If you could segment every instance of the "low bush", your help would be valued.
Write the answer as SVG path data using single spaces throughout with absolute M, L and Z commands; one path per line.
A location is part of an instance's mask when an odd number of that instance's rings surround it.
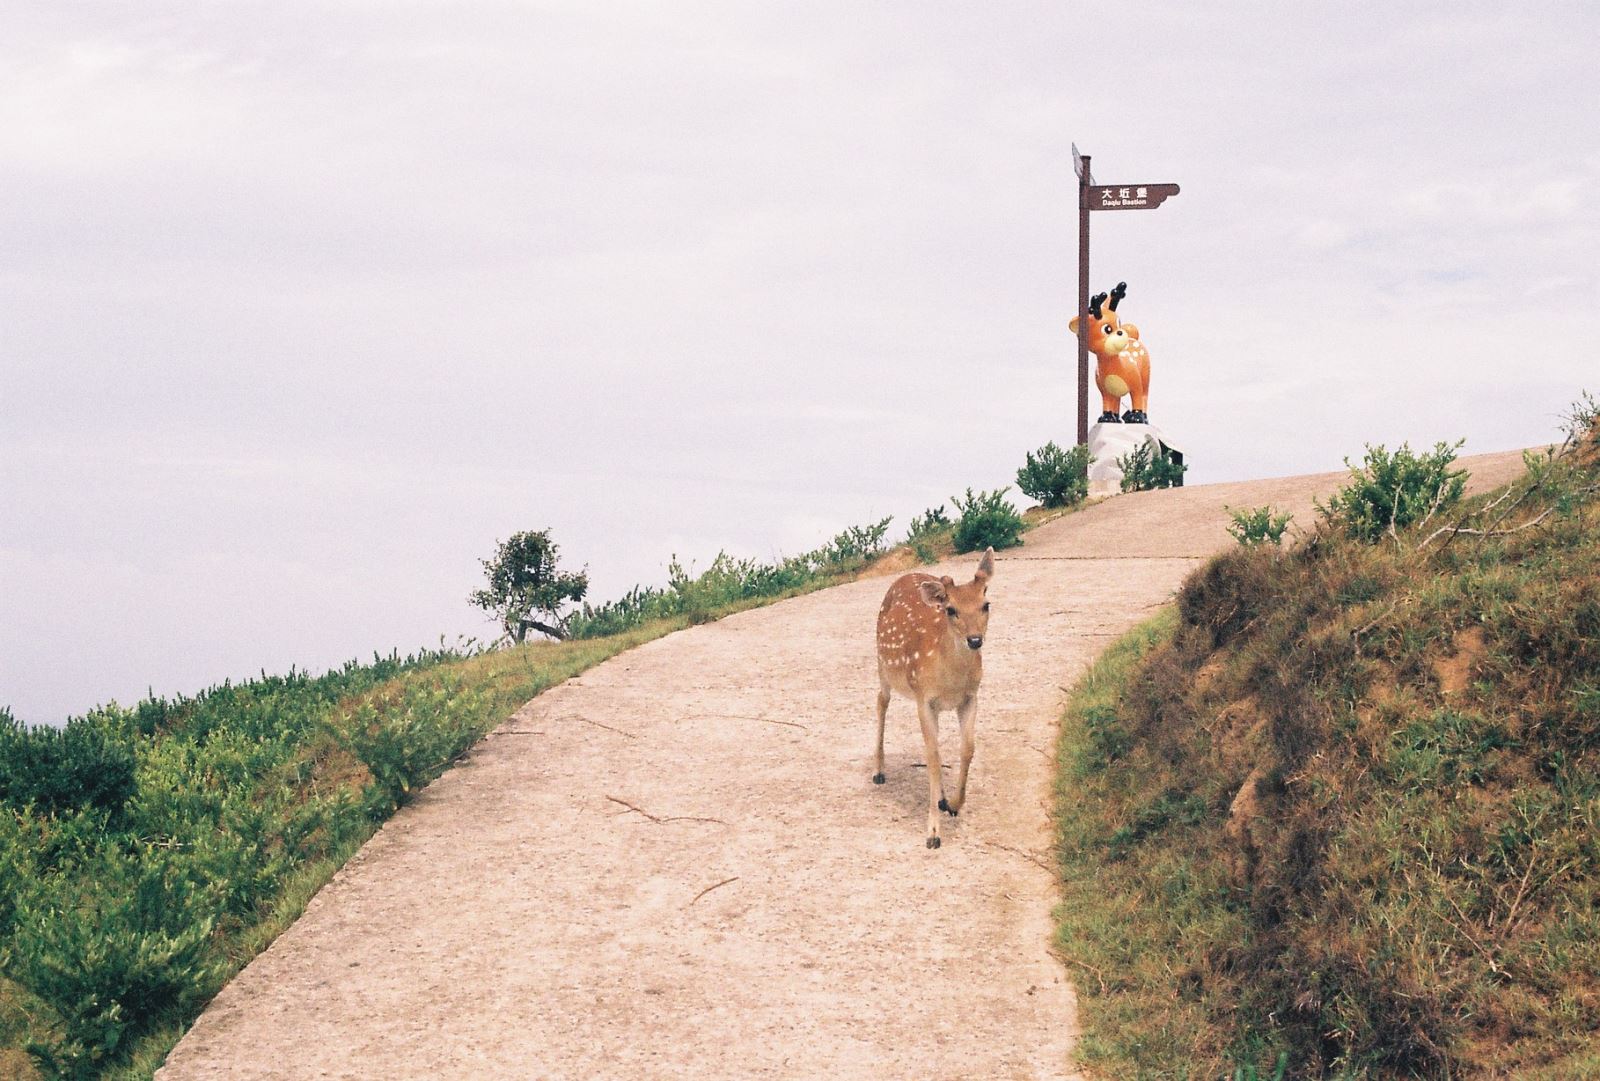
M 1064 451 L 1052 441 L 1037 451 L 1026 453 L 1024 466 L 1017 472 L 1017 486 L 1022 493 L 1050 509 L 1075 506 L 1087 496 L 1089 456 L 1088 446 L 1080 444 Z
M 893 519 L 889 517 L 869 525 L 848 527 L 816 552 L 818 569 L 855 568 L 883 552 L 888 528 Z
M 964 496 L 954 496 L 951 501 L 960 513 L 952 537 L 956 553 L 965 553 L 991 547 L 997 550 L 1018 546 L 1022 543 L 1020 535 L 1025 523 L 1013 505 L 1003 497 L 1008 488 L 976 493 L 969 488 Z
M 1325 505 L 1319 502 L 1316 507 L 1323 519 L 1358 540 L 1373 544 L 1385 535 L 1424 521 L 1459 502 L 1464 489 L 1467 471 L 1451 468 L 1463 440 L 1452 444 L 1439 442 L 1429 454 L 1417 455 L 1405 444 L 1391 454 L 1383 445 L 1369 446 L 1362 464 L 1358 467 L 1345 460 L 1351 471 L 1351 483 L 1337 491 Z
M 413 683 L 379 702 L 365 701 L 332 728 L 336 736 L 366 767 L 371 779 L 364 794 L 364 807 L 373 821 L 381 821 L 408 799 L 412 792 L 435 777 L 477 737 L 481 704 L 478 693 L 450 678 Z
M 1226 531 L 1240 544 L 1248 547 L 1267 542 L 1281 547 L 1282 538 L 1293 515 L 1288 513 L 1275 514 L 1270 506 L 1262 506 L 1247 510 L 1233 510 L 1229 508 L 1231 522 Z
M 1180 485 L 1187 467 L 1168 453 L 1156 451 L 1148 440 L 1116 461 L 1122 473 L 1121 490 L 1125 493 L 1174 487 Z
M 6 709 L 0 707 L 0 802 L 15 808 L 34 805 L 48 811 L 95 808 L 108 811 L 118 811 L 134 791 L 134 755 L 131 736 L 112 726 L 96 723 L 93 718 L 75 718 L 62 728 L 25 726 L 15 720 Z
M 942 505 L 927 509 L 923 513 L 912 518 L 907 535 L 908 542 L 913 542 L 944 530 L 950 529 L 952 525 Z
M 157 1022 L 185 1012 L 215 991 L 222 969 L 209 941 L 221 909 L 219 891 L 197 860 L 173 851 L 138 845 L 126 853 L 108 846 L 83 867 L 61 872 L 25 893 L 14 918 L 8 974 L 53 1011 L 58 1026 L 53 1038 L 36 1042 L 30 1049 L 53 1073 L 70 1078 L 93 1078 L 125 1049 L 126 1042 Z
M 820 584 L 857 570 L 884 551 L 890 517 L 871 524 L 846 528 L 817 549 L 771 562 L 736 558 L 720 551 L 707 569 L 697 575 L 674 555 L 669 563 L 667 587 L 636 587 L 619 599 L 596 605 L 587 604 L 569 617 L 566 626 L 571 637 L 582 639 L 619 633 L 654 620 L 684 617 L 697 622 L 728 606 L 773 597 Z

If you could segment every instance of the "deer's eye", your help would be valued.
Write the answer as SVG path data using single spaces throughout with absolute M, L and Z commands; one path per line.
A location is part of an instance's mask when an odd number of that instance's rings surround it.
M 990 610 L 990 602 L 985 602 L 982 607 L 982 611 L 987 614 Z
M 952 618 L 956 617 L 958 614 L 957 610 L 953 607 L 946 607 L 946 611 L 948 616 Z
M 1105 324 L 1103 327 L 1103 333 L 1110 334 L 1114 332 L 1114 328 L 1109 324 Z

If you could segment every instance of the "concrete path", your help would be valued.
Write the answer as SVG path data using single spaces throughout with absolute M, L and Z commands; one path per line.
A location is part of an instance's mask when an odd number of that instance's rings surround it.
M 626 653 L 531 701 L 382 829 L 312 902 L 303 917 L 220 993 L 156 1076 L 162 1081 L 204 1078 L 1070 1078 L 1076 1009 L 1065 969 L 1048 953 L 1055 888 L 1050 865 L 1049 778 L 1063 693 L 1106 644 L 1165 603 L 1196 562 L 1229 544 L 1224 508 L 1272 503 L 1310 524 L 1312 499 L 1344 481 L 1336 474 L 1122 496 L 1039 529 L 998 560 L 970 799 L 960 819 L 946 820 L 942 849 L 924 848 L 926 786 L 914 708 L 899 698 L 890 708 L 886 786 L 871 785 L 875 610 L 889 579 L 866 579 L 678 633 Z M 1501 483 L 1521 471 L 1516 453 L 1469 458 L 1476 485 Z M 944 720 L 946 761 L 956 758 L 954 717 Z M 967 557 L 945 568 L 965 580 L 976 560 Z

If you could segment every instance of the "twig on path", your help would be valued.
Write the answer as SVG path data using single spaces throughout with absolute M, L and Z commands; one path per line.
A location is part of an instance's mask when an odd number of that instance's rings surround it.
M 777 725 L 787 726 L 809 731 L 808 727 L 799 723 L 762 717 L 746 715 L 720 714 L 709 714 L 713 716 L 728 719 L 748 720 Z
M 733 876 L 706 888 L 701 891 L 685 907 L 691 906 L 708 893 L 730 883 L 739 880 L 739 876 Z
M 1020 856 L 1047 871 L 1054 873 L 1054 869 L 1042 860 L 1037 854 L 996 842 L 984 841 L 986 846 L 1002 850 Z
M 718 818 L 694 816 L 657 816 L 632 803 L 606 794 L 605 799 L 625 807 L 628 811 L 635 812 L 658 824 L 663 824 L 678 821 L 689 821 L 715 823 L 725 825 L 729 824 L 723 820 Z
M 637 739 L 636 734 L 578 715 L 574 714 L 569 719 L 577 720 L 624 736 L 630 739 Z
M 521 736 L 525 735 L 538 736 L 542 736 L 546 733 L 541 731 L 518 729 L 513 730 L 499 730 L 488 733 L 489 736 L 497 736 L 514 735 Z

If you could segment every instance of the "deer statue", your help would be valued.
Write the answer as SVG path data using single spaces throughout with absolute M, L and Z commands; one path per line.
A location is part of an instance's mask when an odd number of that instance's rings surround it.
M 1096 384 L 1102 395 L 1104 412 L 1099 417 L 1100 422 L 1149 423 L 1146 410 L 1150 376 L 1149 353 L 1140 339 L 1137 326 L 1121 321 L 1116 309 L 1126 293 L 1126 282 L 1119 282 L 1110 294 L 1100 293 L 1093 297 L 1088 309 L 1087 346 L 1097 356 Z M 1119 417 L 1118 410 L 1123 396 L 1131 397 L 1131 408 Z M 1081 316 L 1070 321 L 1068 329 L 1077 334 Z
M 887 591 L 878 614 L 876 647 L 878 672 L 876 770 L 873 783 L 884 784 L 884 738 L 886 711 L 893 691 L 915 701 L 924 742 L 929 788 L 928 848 L 940 848 L 940 811 L 956 816 L 964 805 L 970 764 L 974 753 L 977 694 L 982 677 L 981 649 L 988 625 L 990 605 L 985 593 L 995 565 L 992 547 L 982 556 L 971 582 L 960 586 L 951 578 L 912 572 L 897 579 Z M 939 752 L 938 713 L 951 710 L 959 716 L 962 743 L 961 764 L 954 799 L 945 799 Z

